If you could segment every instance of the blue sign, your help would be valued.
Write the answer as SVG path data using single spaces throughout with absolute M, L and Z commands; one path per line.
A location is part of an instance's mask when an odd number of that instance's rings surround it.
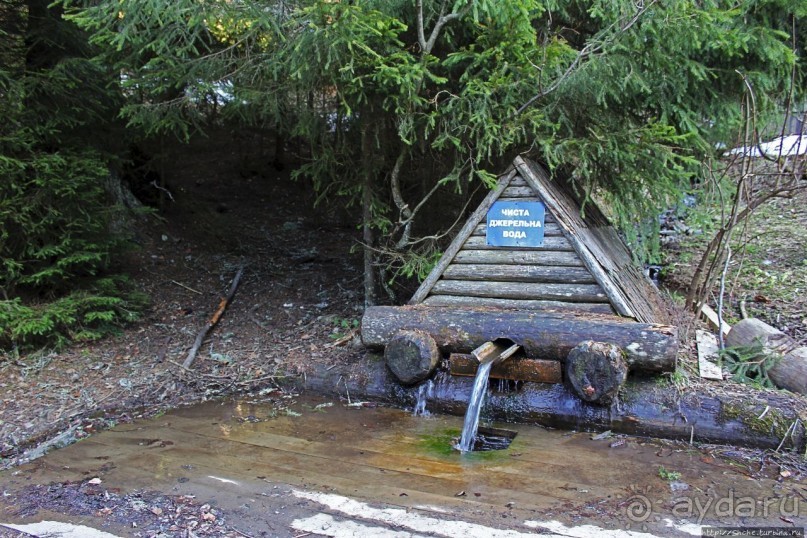
M 487 223 L 486 242 L 488 246 L 511 247 L 539 247 L 543 245 L 544 237 L 545 207 L 542 202 L 512 202 L 496 201 L 487 213 Z

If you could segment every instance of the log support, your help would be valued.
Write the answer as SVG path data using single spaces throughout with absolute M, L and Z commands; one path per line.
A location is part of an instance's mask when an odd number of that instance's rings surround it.
M 677 329 L 672 326 L 636 322 L 615 316 L 595 314 L 576 315 L 571 313 L 473 308 L 445 308 L 421 306 L 394 307 L 378 306 L 367 309 L 362 319 L 362 340 L 367 347 L 378 349 L 388 345 L 398 332 L 416 330 L 431 335 L 442 352 L 469 353 L 485 342 L 505 338 L 521 346 L 526 356 L 565 362 L 570 351 L 581 342 L 587 340 L 615 344 L 624 350 L 628 368 L 649 372 L 669 372 L 675 370 L 677 351 Z
M 602 405 L 608 405 L 616 398 L 620 389 L 626 381 L 628 369 L 624 357 L 624 351 L 618 346 L 609 343 L 586 341 L 576 346 L 568 355 L 565 365 L 565 375 L 567 383 L 574 393 L 584 401 Z
M 390 341 L 387 345 L 384 354 L 385 360 L 389 368 L 402 384 L 411 385 L 419 382 L 429 377 L 435 370 L 440 360 L 440 352 L 433 338 L 427 333 L 415 330 L 409 331 L 399 331 Z

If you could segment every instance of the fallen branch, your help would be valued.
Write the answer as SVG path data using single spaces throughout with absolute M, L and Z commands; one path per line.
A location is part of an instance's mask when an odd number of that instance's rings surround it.
M 171 280 L 171 284 L 172 283 L 199 295 L 203 295 L 203 293 L 190 287 L 183 284 L 175 280 Z
M 181 367 L 188 369 L 194 360 L 206 336 L 217 324 L 234 296 L 239 284 L 245 267 L 241 265 L 233 280 L 228 293 L 226 297 L 222 298 L 216 311 L 206 325 L 198 334 L 193 345 Z

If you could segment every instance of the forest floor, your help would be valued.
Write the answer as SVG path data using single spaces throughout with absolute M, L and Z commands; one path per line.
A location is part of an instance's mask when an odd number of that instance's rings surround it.
M 243 150 L 222 151 L 213 139 L 201 139 L 172 155 L 162 172 L 173 201 L 166 196 L 165 211 L 136 222 L 136 247 L 120 264 L 139 289 L 150 297 L 151 303 L 143 318 L 117 336 L 56 351 L 44 351 L 0 362 L 0 454 L 3 466 L 13 465 L 55 444 L 66 444 L 113 425 L 170 408 L 237 393 L 243 394 L 275 387 L 278 375 L 303 374 L 310 365 L 343 363 L 359 359 L 357 344 L 343 337 L 352 333 L 363 310 L 361 253 L 352 254 L 359 234 L 343 208 L 324 204 L 315 208 L 311 185 L 290 180 L 288 169 L 279 171 L 269 163 L 245 162 Z M 240 267 L 245 268 L 234 298 L 189 369 L 181 367 L 194 340 L 216 310 Z
M 279 171 L 266 160 L 244 158 L 250 148 L 238 148 L 238 141 L 225 144 L 226 152 L 213 138 L 201 139 L 171 155 L 161 172 L 172 197 L 164 199 L 164 210 L 137 223 L 137 247 L 120 264 L 152 301 L 144 317 L 117 336 L 56 351 L 44 351 L 0 362 L 0 453 L 3 468 L 13 466 L 56 446 L 66 444 L 116 424 L 161 413 L 166 409 L 230 395 L 276 389 L 282 376 L 303 375 L 315 365 L 334 365 L 361 361 L 364 352 L 355 330 L 362 311 L 362 274 L 357 211 L 349 212 L 342 202 L 314 206 L 315 194 L 309 183 L 291 181 L 288 169 Z M 727 299 L 729 323 L 738 319 L 741 302 L 749 315 L 760 317 L 807 345 L 807 192 L 796 198 L 776 201 L 761 209 L 746 233 L 744 255 L 736 256 Z M 667 245 L 664 278 L 676 289 L 685 284 L 705 239 L 690 220 L 680 222 L 679 231 Z M 189 369 L 181 367 L 189 348 L 214 311 L 241 266 L 245 270 L 234 299 Z M 684 346 L 685 364 L 693 364 L 693 345 Z M 695 321 L 680 313 L 681 322 L 692 328 Z

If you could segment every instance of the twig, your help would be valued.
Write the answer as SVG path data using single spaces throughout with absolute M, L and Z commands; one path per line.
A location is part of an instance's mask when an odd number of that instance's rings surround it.
M 224 314 L 228 304 L 232 301 L 239 284 L 241 281 L 241 275 L 245 274 L 243 264 L 236 273 L 227 296 L 222 298 L 219 306 L 213 314 L 213 316 L 196 336 L 196 341 L 194 341 L 193 346 L 182 364 L 183 368 L 189 368 L 199 350 L 207 335 L 216 325 Z
M 177 281 L 173 280 L 169 281 L 175 284 L 192 292 L 201 295 L 203 295 L 203 293 L 199 291 L 189 287 Z
M 353 329 L 345 335 L 331 343 L 326 345 L 325 347 L 337 347 L 342 345 L 352 340 L 358 333 L 358 329 Z
M 757 419 L 758 420 L 762 420 L 770 410 L 770 406 L 768 404 L 765 409 L 762 413 Z
M 183 369 L 184 370 L 189 372 L 193 372 L 193 370 L 189 368 L 178 362 L 168 359 L 167 362 L 168 362 Z
M 720 280 L 720 293 L 718 299 L 718 311 L 717 309 L 719 327 L 722 329 L 723 323 L 723 307 L 725 288 L 725 284 L 726 276 L 731 258 L 732 252 L 731 247 L 727 245 L 726 247 L 727 251 L 726 259 Z M 725 341 L 723 335 L 722 330 L 718 330 L 720 349 L 725 349 Z
M 785 433 L 780 443 L 775 450 L 775 452 L 779 452 L 780 448 L 781 449 L 785 442 L 787 438 L 795 428 L 800 419 L 796 419 L 790 426 Z
M 172 194 L 169 190 L 164 187 L 158 185 L 156 180 L 154 180 L 149 184 L 152 186 L 157 189 L 166 193 L 172 202 L 176 202 Z

